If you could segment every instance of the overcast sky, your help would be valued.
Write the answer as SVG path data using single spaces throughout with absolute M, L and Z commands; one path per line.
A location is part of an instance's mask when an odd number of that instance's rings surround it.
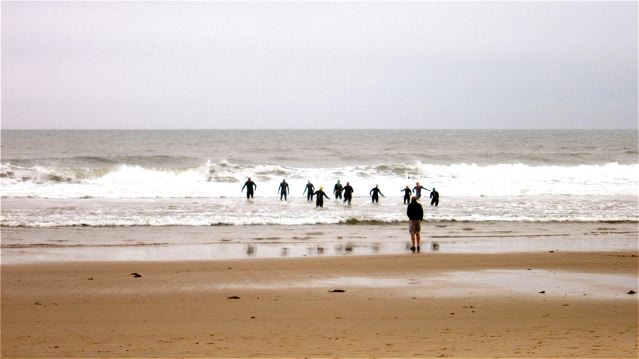
M 638 33 L 637 2 L 486 2 L 482 3 L 396 2 L 194 2 L 2 2 L 2 109 L 2 128 L 389 128 L 637 128 L 638 110 Z

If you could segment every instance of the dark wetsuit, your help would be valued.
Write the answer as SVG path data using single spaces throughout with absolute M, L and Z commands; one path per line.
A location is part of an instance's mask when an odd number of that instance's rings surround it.
M 423 186 L 419 185 L 414 187 L 413 190 L 415 192 L 417 199 L 420 199 L 421 195 L 421 190 L 423 189 L 429 191 L 428 189 L 427 189 Z
M 439 194 L 436 190 L 432 190 L 430 195 L 431 201 L 431 206 L 438 206 L 439 198 Z
M 372 195 L 372 202 L 374 203 L 379 201 L 379 195 L 382 195 L 384 198 L 384 196 L 379 189 L 380 188 L 374 187 L 376 188 L 370 189 L 372 190 L 368 193 Z
M 289 192 L 289 184 L 283 181 L 280 184 L 278 191 L 280 194 L 280 199 L 281 201 L 283 197 L 284 200 L 287 200 L 287 196 Z
M 321 189 L 312 194 L 316 196 L 316 207 L 323 207 L 323 198 L 325 198 L 329 199 L 329 198 Z
M 348 202 L 349 206 L 351 204 L 352 196 L 353 191 L 354 193 L 353 187 L 349 185 L 347 185 L 343 187 L 344 195 L 344 202 Z
M 335 199 L 341 199 L 342 197 L 343 186 L 339 183 L 336 183 L 334 187 L 334 191 Z
M 256 185 L 252 180 L 247 180 L 242 188 L 242 192 L 246 186 L 247 190 L 247 199 L 249 198 L 253 198 L 254 194 L 254 188 L 255 190 L 257 186 Z
M 406 188 L 402 190 L 404 193 L 404 204 L 406 204 L 410 203 L 410 199 L 412 192 L 413 191 L 409 188 Z
M 309 183 L 306 186 L 303 194 L 306 193 L 307 195 L 307 201 L 311 201 L 313 196 L 314 191 L 314 187 L 313 184 Z

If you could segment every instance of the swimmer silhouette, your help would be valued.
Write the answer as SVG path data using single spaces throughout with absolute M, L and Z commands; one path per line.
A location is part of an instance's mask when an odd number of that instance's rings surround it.
M 289 186 L 287 182 L 286 184 L 285 178 L 280 184 L 278 190 L 278 191 L 280 194 L 280 200 L 282 200 L 282 197 L 286 202 L 287 200 L 287 196 L 289 193 Z
M 306 193 L 307 195 L 307 201 L 311 201 L 313 196 L 314 191 L 314 187 L 310 180 L 309 180 L 307 184 L 303 193 L 303 194 Z
M 254 190 L 255 190 L 257 186 L 256 185 L 251 179 L 249 176 L 247 180 L 242 188 L 242 193 L 245 187 L 247 188 L 247 199 L 255 197 L 254 196 Z
M 352 192 L 353 194 L 354 190 L 352 186 L 351 187 L 348 181 L 346 184 L 347 185 L 343 187 L 344 195 L 344 202 L 348 202 L 349 206 L 351 204 L 352 196 Z
M 323 199 L 325 198 L 329 199 L 329 198 L 325 193 L 322 186 L 320 186 L 320 189 L 313 194 L 316 196 L 316 207 L 323 207 Z
M 413 189 L 413 190 L 415 193 L 416 198 L 419 200 L 421 196 L 421 190 L 423 189 L 427 191 L 431 191 L 426 188 L 420 185 L 419 182 L 416 182 L 416 186 Z
M 430 195 L 431 201 L 431 206 L 433 206 L 433 205 L 437 207 L 439 202 L 439 193 L 435 190 L 437 189 L 433 188 Z
M 410 198 L 412 193 L 412 191 L 408 185 L 402 190 L 400 191 L 404 192 L 404 199 L 403 197 L 404 202 L 402 203 L 407 204 L 411 203 L 410 202 Z
M 379 200 L 379 195 L 382 195 L 380 196 L 385 197 L 382 193 L 380 189 L 379 190 L 378 185 L 376 185 L 375 188 L 371 189 L 369 193 L 370 194 L 372 195 L 372 203 L 377 203 Z
M 343 186 L 340 184 L 340 180 L 337 180 L 337 182 L 334 187 L 334 191 L 333 192 L 335 196 L 335 200 L 343 198 L 342 197 Z

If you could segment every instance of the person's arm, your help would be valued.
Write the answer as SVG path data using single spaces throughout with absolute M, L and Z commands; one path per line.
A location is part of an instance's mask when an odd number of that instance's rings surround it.
M 246 183 L 245 183 L 242 188 L 241 191 L 242 193 L 245 187 L 246 187 Z
M 383 197 L 385 197 L 381 191 L 379 191 L 379 194 Z
M 257 186 L 255 182 L 253 182 L 254 189 L 256 190 Z
M 375 189 L 371 189 L 369 192 L 369 195 L 373 195 L 372 194 L 374 190 Z

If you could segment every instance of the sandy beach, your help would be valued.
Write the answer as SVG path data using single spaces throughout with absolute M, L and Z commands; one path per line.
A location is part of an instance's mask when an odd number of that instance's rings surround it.
M 252 258 L 206 261 L 178 261 L 38 262 L 26 264 L 2 265 L 2 357 L 267 357 L 284 356 L 497 357 L 637 357 L 637 294 L 626 294 L 637 289 L 637 249 L 622 250 L 592 251 L 533 250 L 492 253 L 453 253 L 425 251 L 419 254 L 338 255 L 285 258 Z M 574 234 L 585 228 L 572 225 L 545 225 L 555 230 Z M 610 229 L 607 234 L 591 237 L 593 241 L 610 241 L 622 235 Z M 530 231 L 529 225 L 503 224 L 515 233 Z M 356 229 L 374 235 L 381 232 L 373 226 L 361 225 Z M 636 224 L 617 224 L 621 229 L 636 228 Z M 529 237 L 519 237 L 523 247 Z M 590 224 L 595 230 L 602 224 Z M 228 227 L 224 231 L 242 231 Z

